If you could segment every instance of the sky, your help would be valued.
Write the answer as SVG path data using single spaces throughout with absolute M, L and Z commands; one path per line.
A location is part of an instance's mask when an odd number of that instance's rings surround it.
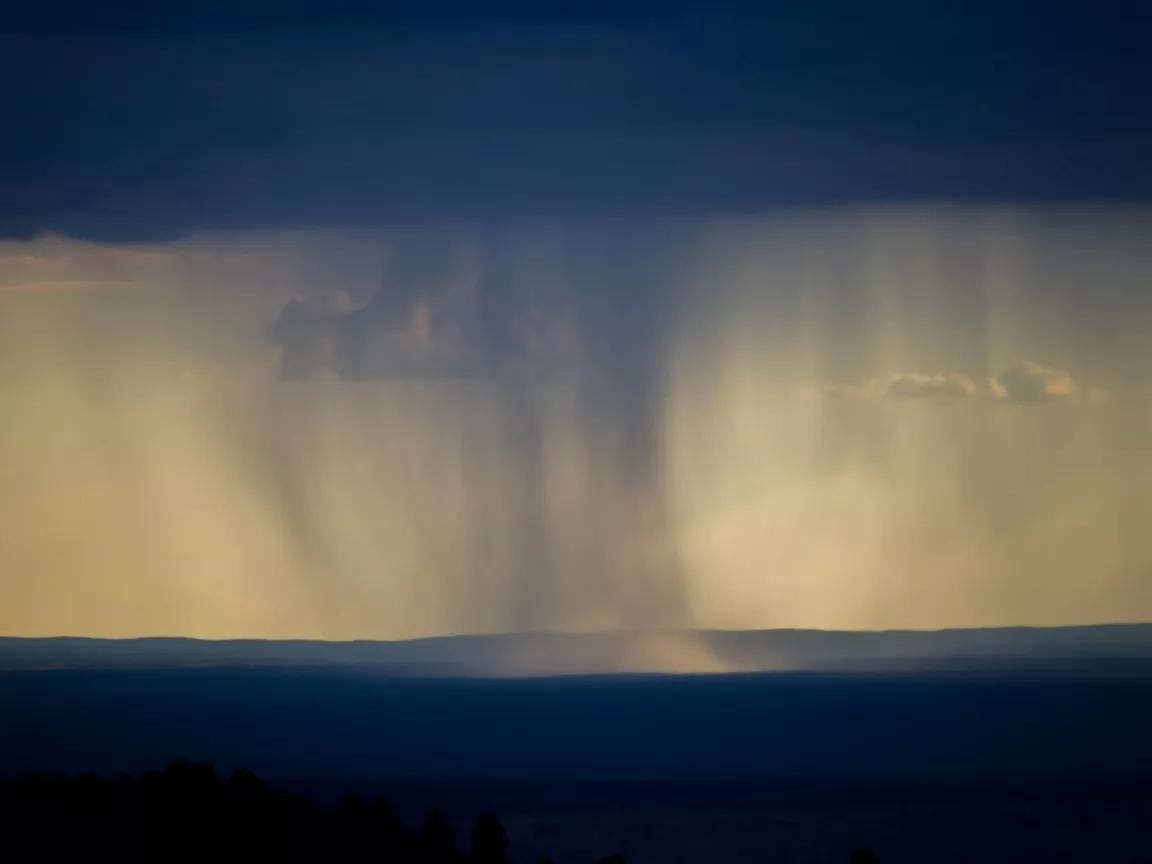
M 1107 12 L 1090 3 L 975 2 L 962 4 L 636 0 L 530 3 L 523 0 L 402 2 L 241 0 L 207 13 L 194 2 L 17 2 L 6 5 L 0 65 L 6 121 L 0 152 L 1 232 L 25 237 L 44 230 L 124 240 L 182 236 L 190 231 L 513 215 L 531 220 L 612 211 L 643 216 L 898 200 L 1139 203 L 1152 194 L 1152 171 L 1144 158 L 1152 133 L 1143 38 L 1150 13 L 1134 3 Z
M 1152 309 L 1152 106 L 1141 38 L 1149 13 L 1067 3 L 881 4 L 692 2 L 474 3 L 233 3 L 209 13 L 177 3 L 16 4 L 0 26 L 0 405 L 0 520 L 0 632 L 26 634 L 396 638 L 458 632 L 675 627 L 925 627 L 1087 623 L 1152 618 L 1150 337 Z

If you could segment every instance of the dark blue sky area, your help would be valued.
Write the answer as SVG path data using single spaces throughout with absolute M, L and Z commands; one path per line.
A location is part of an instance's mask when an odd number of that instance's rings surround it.
M 5 118 L 0 144 L 0 235 L 29 235 L 46 229 L 121 240 L 166 237 L 198 230 L 443 219 L 532 218 L 613 213 L 653 216 L 751 211 L 804 205 L 893 201 L 1140 202 L 1152 199 L 1152 103 L 1145 41 L 1152 15 L 1136 4 L 1002 3 L 939 4 L 606 2 L 317 2 L 16 3 L 0 22 L 0 76 Z

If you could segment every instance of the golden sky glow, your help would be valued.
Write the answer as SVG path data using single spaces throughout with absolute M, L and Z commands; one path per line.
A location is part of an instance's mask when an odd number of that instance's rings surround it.
M 523 356 L 465 374 L 281 381 L 270 325 L 292 298 L 324 296 L 340 316 L 372 297 L 395 239 L 386 231 L 221 235 L 155 247 L 104 246 L 57 237 L 0 245 L 0 633 L 24 635 L 399 638 L 442 633 L 635 626 L 888 628 L 1152 620 L 1152 403 L 1147 382 L 1152 318 L 1152 219 L 1142 210 L 1087 211 L 998 208 L 887 208 L 817 212 L 698 225 L 687 259 L 658 284 L 660 316 L 648 414 L 598 397 L 609 363 L 588 371 L 603 342 L 582 303 L 580 228 L 561 232 L 565 254 L 537 231 L 510 232 L 501 242 L 525 285 L 506 304 Z M 472 358 L 464 337 L 487 290 L 484 244 L 465 242 L 444 286 L 421 285 L 398 314 L 379 356 Z M 630 469 L 638 451 L 630 426 L 641 426 L 649 469 Z

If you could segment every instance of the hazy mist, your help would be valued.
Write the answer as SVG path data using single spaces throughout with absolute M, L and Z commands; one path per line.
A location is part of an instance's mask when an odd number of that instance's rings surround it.
M 1146 373 L 1152 351 L 1152 217 L 1143 209 L 893 207 L 812 211 L 745 220 L 424 227 L 198 235 L 163 245 L 109 245 L 53 236 L 0 245 L 0 480 L 6 488 L 0 526 L 0 632 L 16 635 L 392 638 L 466 632 L 678 627 L 880 628 L 1084 623 L 1152 618 L 1152 402 Z

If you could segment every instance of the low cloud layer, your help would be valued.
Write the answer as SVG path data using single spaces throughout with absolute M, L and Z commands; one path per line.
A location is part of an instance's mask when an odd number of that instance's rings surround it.
M 1025 361 L 1010 367 L 984 381 L 980 381 L 964 373 L 955 371 L 931 373 L 909 372 L 894 373 L 885 378 L 875 378 L 862 385 L 834 385 L 825 389 L 828 396 L 864 401 L 886 399 L 901 401 L 920 400 L 984 400 L 1023 403 L 1064 401 L 1084 398 L 1099 402 L 1103 397 L 1103 391 L 1096 389 L 1085 390 L 1079 387 L 1068 370 L 1044 365 L 1034 361 Z

